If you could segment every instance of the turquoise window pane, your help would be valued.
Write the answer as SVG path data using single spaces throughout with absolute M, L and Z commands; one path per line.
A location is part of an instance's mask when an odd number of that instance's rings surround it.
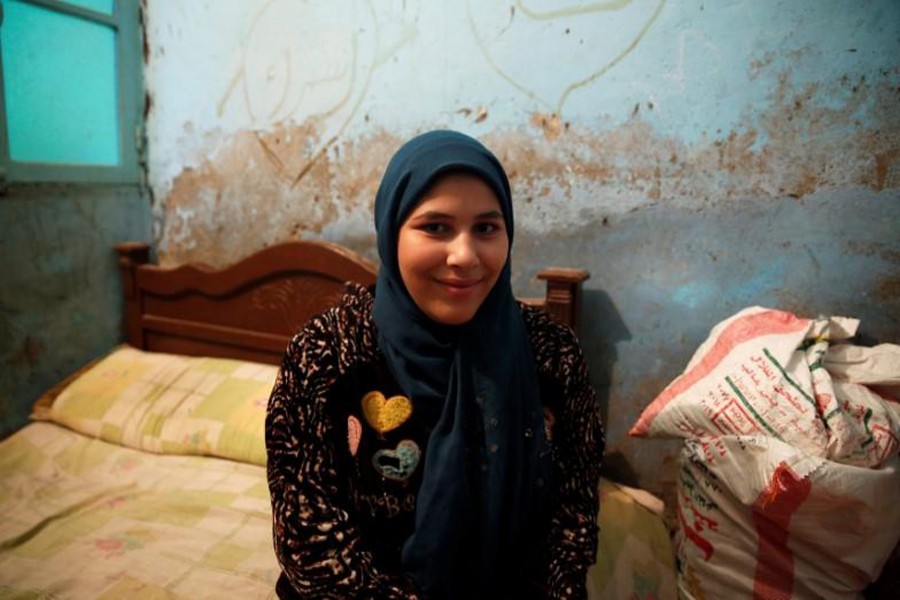
M 10 158 L 15 161 L 91 165 L 118 165 L 119 159 L 116 77 L 116 33 L 107 26 L 11 0 L 4 1 L 4 21 L 0 30 Z
M 113 10 L 114 0 L 59 0 L 69 4 L 74 5 L 89 9 L 109 15 L 113 15 Z

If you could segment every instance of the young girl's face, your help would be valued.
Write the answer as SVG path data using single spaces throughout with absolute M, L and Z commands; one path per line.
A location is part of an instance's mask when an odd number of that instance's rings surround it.
M 441 177 L 425 194 L 400 228 L 398 243 L 398 263 L 404 285 L 417 306 L 431 319 L 442 324 L 459 325 L 471 320 L 495 284 L 507 260 L 509 244 L 500 204 L 490 186 L 477 176 L 463 173 L 453 173 Z

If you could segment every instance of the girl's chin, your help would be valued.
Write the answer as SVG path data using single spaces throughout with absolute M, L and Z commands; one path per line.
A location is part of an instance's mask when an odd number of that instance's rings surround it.
M 431 320 L 444 325 L 461 325 L 470 321 L 477 312 L 480 302 L 465 302 L 463 303 L 451 303 L 453 304 L 442 303 L 424 311 Z

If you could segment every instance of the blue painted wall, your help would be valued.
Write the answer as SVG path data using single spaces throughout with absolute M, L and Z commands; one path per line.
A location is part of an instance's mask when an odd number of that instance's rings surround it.
M 573 230 L 568 243 L 544 243 L 524 250 L 549 262 L 570 263 L 581 257 L 598 257 L 601 266 L 593 272 L 585 298 L 586 319 L 581 334 L 597 390 L 603 399 L 611 469 L 619 476 L 653 489 L 670 500 L 676 478 L 677 442 L 629 438 L 627 432 L 645 406 L 681 371 L 714 324 L 748 306 L 759 305 L 791 311 L 801 316 L 840 315 L 861 318 L 860 343 L 900 342 L 900 191 L 846 190 L 821 191 L 801 199 L 745 199 L 722 202 L 702 208 L 678 208 L 659 205 Z
M 625 433 L 645 405 L 681 370 L 713 324 L 748 305 L 767 305 L 807 315 L 838 314 L 860 318 L 867 339 L 900 342 L 900 7 L 896 0 L 637 0 L 617 4 L 571 1 L 453 2 L 341 0 L 326 3 L 262 0 L 228 3 L 146 0 L 149 167 L 153 236 L 163 263 L 198 260 L 222 266 L 265 245 L 296 237 L 322 237 L 346 244 L 374 258 L 371 201 L 386 159 L 407 136 L 432 127 L 454 127 L 479 137 L 497 152 L 510 172 L 518 214 L 513 283 L 521 294 L 539 293 L 533 274 L 548 264 L 588 268 L 582 338 L 606 418 L 613 465 L 620 475 L 666 496 L 672 488 L 676 445 L 629 438 Z M 113 203 L 117 191 L 73 198 L 60 191 L 36 202 L 18 196 L 1 202 L 3 257 L 38 263 L 16 266 L 14 284 L 3 284 L 4 389 L 30 392 L 115 340 L 114 321 L 106 320 L 95 343 L 86 333 L 107 313 L 118 315 L 114 266 L 104 247 L 125 236 L 148 238 L 151 222 L 149 202 L 138 195 Z M 97 304 L 77 319 L 63 289 L 48 298 L 40 291 L 58 267 L 68 272 L 79 303 Z M 6 237 L 23 237 L 13 219 L 31 229 L 50 228 L 41 241 L 13 247 Z M 101 278 L 86 288 L 80 278 L 96 262 L 110 261 Z M 111 216 L 111 224 L 82 217 L 78 206 Z M 34 330 L 42 331 L 38 344 L 25 342 Z M 69 248 L 83 248 L 68 266 Z M 36 353 L 40 366 L 27 366 Z
M 149 199 L 135 186 L 20 186 L 10 187 L 0 201 L 0 263 L 2 270 L 0 281 L 0 434 L 6 434 L 25 423 L 34 400 L 48 388 L 76 369 L 120 342 L 121 289 L 118 277 L 118 259 L 111 245 L 124 240 L 151 240 Z
M 664 496 L 671 492 L 677 444 L 630 439 L 625 433 L 643 408 L 679 372 L 714 323 L 749 305 L 767 305 L 811 316 L 836 313 L 859 318 L 868 338 L 900 342 L 900 226 L 900 4 L 895 0 L 643 0 L 604 2 L 532 0 L 451 2 L 339 0 L 324 4 L 258 0 L 229 5 L 148 1 L 149 178 L 155 197 L 156 240 L 163 263 L 197 260 L 223 265 L 264 245 L 298 236 L 332 238 L 374 258 L 371 202 L 386 160 L 403 140 L 422 130 L 447 126 L 479 137 L 496 152 L 510 173 L 518 215 L 513 284 L 524 295 L 540 293 L 533 273 L 549 264 L 589 269 L 582 337 L 606 418 L 613 470 Z

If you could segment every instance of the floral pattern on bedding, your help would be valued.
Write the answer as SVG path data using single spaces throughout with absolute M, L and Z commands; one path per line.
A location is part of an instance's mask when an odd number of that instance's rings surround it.
M 0 596 L 32 598 L 178 598 L 216 597 L 273 598 L 278 569 L 271 545 L 271 519 L 264 467 L 213 458 L 155 455 L 85 437 L 52 423 L 33 423 L 0 444 L 0 554 Z
M 0 444 L 0 580 L 0 598 L 33 598 L 168 599 L 209 597 L 272 598 L 279 571 L 271 544 L 271 515 L 264 467 L 208 457 L 151 454 L 89 438 L 51 423 L 33 423 Z M 601 480 L 599 560 L 588 573 L 590 599 L 662 600 L 675 597 L 674 553 L 661 519 L 632 499 L 620 486 Z
M 267 398 L 278 369 L 253 363 L 142 352 L 124 346 L 78 375 L 56 398 L 46 417 L 55 422 L 35 422 L 0 443 L 0 564 L 0 598 L 108 598 L 167 599 L 208 597 L 272 598 L 279 571 L 272 547 L 271 514 L 265 467 L 264 421 Z M 674 553 L 661 518 L 633 500 L 621 487 L 604 480 L 601 484 L 599 558 L 588 574 L 589 599 L 662 600 L 675 597 Z M 194 455 L 209 454 L 234 460 Z

